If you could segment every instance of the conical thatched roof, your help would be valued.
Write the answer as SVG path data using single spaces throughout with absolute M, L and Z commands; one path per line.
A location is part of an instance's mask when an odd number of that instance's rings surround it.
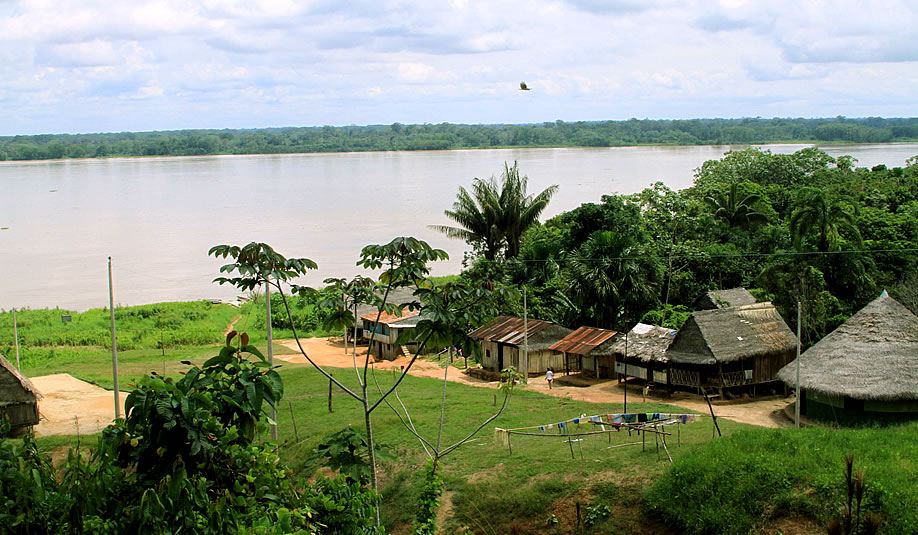
M 674 363 L 707 365 L 792 351 L 796 346 L 796 338 L 771 302 L 694 312 L 684 324 L 665 354 Z
M 627 334 L 627 344 L 624 336 L 616 336 L 611 349 L 611 353 L 639 359 L 645 362 L 655 361 L 662 362 L 668 361 L 667 350 L 673 342 L 677 331 L 660 326 L 638 323 Z
M 0 407 L 13 404 L 30 403 L 35 402 L 41 398 L 41 395 L 31 382 L 14 367 L 7 359 L 0 355 Z
M 695 310 L 710 310 L 735 306 L 743 306 L 756 303 L 757 302 L 754 296 L 744 288 L 739 288 L 711 291 L 707 292 L 698 298 L 694 304 Z
M 846 396 L 857 399 L 896 400 L 918 400 L 918 318 L 905 307 L 885 293 L 866 306 L 847 321 L 800 356 L 800 388 L 838 396 Z M 778 377 L 790 386 L 796 386 L 796 358 L 779 371 Z

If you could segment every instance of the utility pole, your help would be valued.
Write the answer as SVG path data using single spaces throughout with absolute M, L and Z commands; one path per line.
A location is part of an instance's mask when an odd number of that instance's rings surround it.
M 523 290 L 524 321 L 524 349 L 523 358 L 521 363 L 522 383 L 528 385 L 528 325 L 526 292 L 526 288 L 524 285 Z
M 623 412 L 627 414 L 627 386 L 628 350 L 628 331 L 625 334 L 625 347 L 624 370 L 624 405 Z
M 266 334 L 267 342 L 267 356 L 269 365 L 273 367 L 272 328 L 271 300 L 270 293 L 270 281 L 266 276 L 265 285 L 266 311 L 267 330 Z M 278 439 L 277 426 L 277 414 L 275 404 L 271 403 L 271 417 L 270 432 L 271 440 L 275 441 Z
M 795 428 L 799 428 L 800 424 L 800 408 L 801 404 L 800 393 L 800 366 L 801 344 L 801 304 L 798 300 L 797 307 L 797 339 L 796 362 L 795 400 Z
M 13 310 L 14 332 L 15 344 L 16 358 L 16 362 L 17 370 L 21 371 L 20 366 L 19 341 L 18 343 L 18 327 L 16 314 L 16 310 L 14 308 Z
M 113 298 L 112 267 L 111 257 L 109 255 L 108 260 L 108 271 L 110 302 L 111 345 L 112 347 L 112 362 L 114 389 L 114 397 L 115 419 L 119 419 L 121 415 L 120 393 L 119 386 L 116 335 L 115 320 Z

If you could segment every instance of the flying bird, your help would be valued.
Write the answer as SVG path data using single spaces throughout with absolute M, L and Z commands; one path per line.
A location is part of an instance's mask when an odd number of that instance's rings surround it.
M 525 91 L 530 91 L 530 89 L 525 82 L 520 82 L 520 90 Z

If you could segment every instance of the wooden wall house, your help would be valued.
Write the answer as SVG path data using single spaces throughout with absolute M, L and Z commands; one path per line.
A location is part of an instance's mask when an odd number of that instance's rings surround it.
M 411 311 L 405 308 L 400 316 L 396 314 L 372 312 L 361 317 L 363 325 L 363 336 L 369 340 L 369 353 L 379 360 L 393 360 L 403 355 L 408 356 L 403 348 L 416 348 L 418 344 L 414 341 L 406 341 L 404 337 L 400 342 L 399 337 L 403 332 L 414 329 L 420 319 L 418 310 Z
M 12 426 L 11 433 L 15 435 L 22 433 L 28 428 L 38 424 L 39 420 L 38 402 L 41 398 L 41 395 L 31 382 L 14 367 L 7 359 L 0 355 L 0 419 L 7 421 Z
M 866 424 L 918 419 L 918 317 L 884 291 L 880 297 L 870 303 L 800 356 L 801 414 L 815 419 L 838 424 Z M 796 359 L 779 371 L 779 378 L 792 388 L 796 388 L 797 364 Z
M 549 348 L 564 354 L 564 363 L 562 367 L 555 367 L 556 372 L 574 373 L 579 372 L 587 377 L 606 378 L 612 377 L 614 365 L 614 355 L 612 347 L 616 331 L 591 327 L 579 327 Z
M 669 360 L 665 353 L 675 339 L 676 330 L 642 323 L 638 323 L 627 333 L 627 337 L 620 334 L 616 339 L 612 348 L 614 355 L 614 371 L 620 378 L 637 377 L 642 379 L 646 382 L 664 385 L 669 385 Z
M 571 330 L 549 321 L 529 319 L 525 326 L 523 318 L 508 316 L 498 316 L 494 321 L 473 331 L 469 336 L 480 341 L 482 350 L 482 367 L 487 370 L 500 371 L 511 366 L 523 373 L 521 366 L 521 357 L 528 344 L 528 374 L 543 374 L 550 366 L 557 371 L 564 369 L 564 354 L 551 349 L 552 345 L 564 338 Z
M 669 361 L 669 381 L 671 385 L 691 389 L 714 388 L 723 396 L 725 390 L 747 390 L 754 394 L 756 385 L 767 385 L 778 380 L 777 372 L 795 357 L 797 340 L 771 302 L 761 303 L 694 312 L 676 335 L 665 355 Z

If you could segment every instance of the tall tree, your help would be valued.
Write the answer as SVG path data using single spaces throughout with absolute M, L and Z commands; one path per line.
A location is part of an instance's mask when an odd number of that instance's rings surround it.
M 830 197 L 823 189 L 808 187 L 799 189 L 789 223 L 795 246 L 799 251 L 807 238 L 815 235 L 817 251 L 826 252 L 840 249 L 841 235 L 845 234 L 859 246 L 862 242 L 861 235 L 856 225 L 857 205 L 847 196 Z
M 703 200 L 710 209 L 714 217 L 725 222 L 732 228 L 748 228 L 768 222 L 768 217 L 755 209 L 755 205 L 761 200 L 760 196 L 755 194 L 743 195 L 739 190 L 739 184 L 735 182 L 730 184 L 726 193 L 720 190 L 715 190 Z
M 538 218 L 547 206 L 552 196 L 557 192 L 558 186 L 552 185 L 536 195 L 528 195 L 528 177 L 519 175 L 518 163 L 514 162 L 513 166 L 505 165 L 500 182 L 493 176 L 486 180 L 474 178 L 471 192 L 460 186 L 456 201 L 451 210 L 445 210 L 444 214 L 460 226 L 430 225 L 432 229 L 442 232 L 449 237 L 462 239 L 481 250 L 486 259 L 494 260 L 503 248 L 506 258 L 514 258 L 519 254 L 521 237 L 527 229 L 538 222 Z
M 623 320 L 641 316 L 656 299 L 663 271 L 658 259 L 648 255 L 628 235 L 609 231 L 597 231 L 568 258 L 568 264 L 564 274 L 566 284 L 571 300 L 581 308 L 581 321 L 605 328 L 621 328 Z

